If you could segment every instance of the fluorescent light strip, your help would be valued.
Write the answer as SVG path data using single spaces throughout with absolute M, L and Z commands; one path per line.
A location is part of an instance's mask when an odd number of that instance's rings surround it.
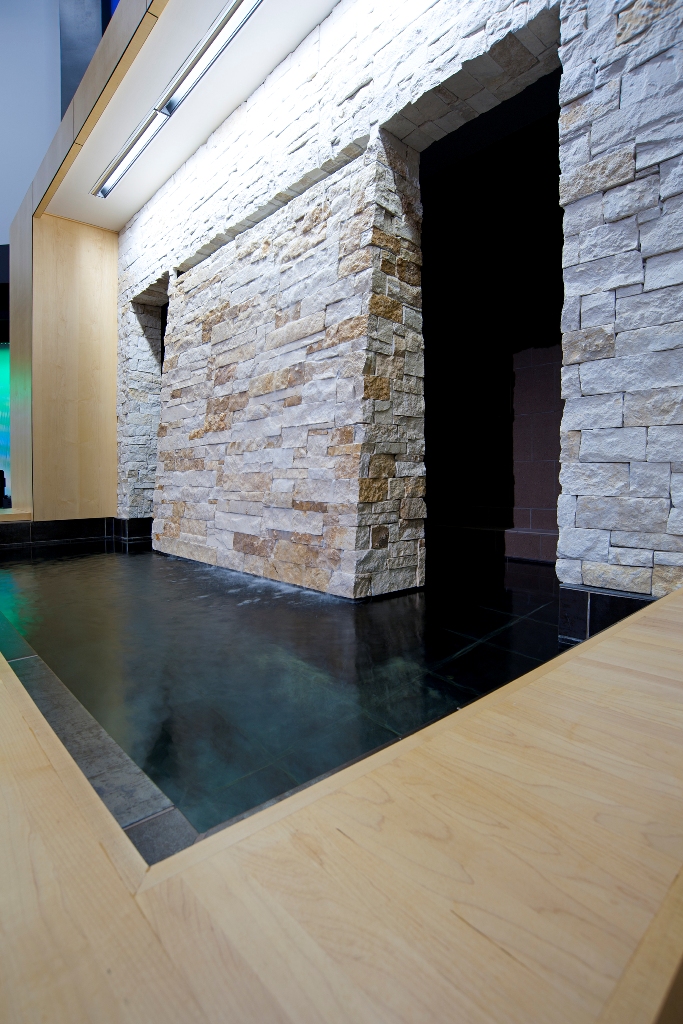
M 100 198 L 106 198 L 199 81 L 228 46 L 264 0 L 252 0 L 246 4 L 246 11 L 238 20 L 236 16 L 244 1 L 238 0 L 226 7 L 209 32 L 174 77 L 158 103 L 130 137 L 93 188 L 91 194 Z

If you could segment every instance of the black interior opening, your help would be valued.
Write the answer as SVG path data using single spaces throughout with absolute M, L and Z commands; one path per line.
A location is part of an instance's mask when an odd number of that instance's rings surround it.
M 495 562 L 502 572 L 504 556 L 549 562 L 555 559 L 559 456 L 562 277 L 562 215 L 558 200 L 558 95 L 560 75 L 557 71 L 428 148 L 421 156 L 421 185 L 424 216 L 422 236 L 426 411 L 426 455 L 428 490 L 428 547 L 431 579 L 440 572 L 457 580 L 459 564 L 469 559 Z

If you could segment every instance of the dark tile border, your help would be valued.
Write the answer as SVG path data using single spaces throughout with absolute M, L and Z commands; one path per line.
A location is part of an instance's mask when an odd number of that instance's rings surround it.
M 79 553 L 92 553 L 102 551 L 116 551 L 124 553 L 151 549 L 152 518 L 133 519 L 129 520 L 112 517 L 101 518 L 0 523 L 0 560 L 11 558 L 26 560 L 36 557 L 57 556 L 57 551 L 72 554 L 77 553 L 74 548 L 80 548 Z
M 0 650 L 45 718 L 104 803 L 148 863 L 152 864 L 194 843 L 198 833 L 170 800 L 106 732 L 4 616 L 0 614 Z
M 656 600 L 654 597 L 627 592 L 561 584 L 560 589 L 558 630 L 560 643 L 570 646 L 583 641 L 623 619 Z

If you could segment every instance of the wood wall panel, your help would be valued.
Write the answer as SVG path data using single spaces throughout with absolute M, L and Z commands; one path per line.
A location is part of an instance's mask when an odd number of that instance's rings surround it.
M 33 395 L 34 511 L 35 520 L 52 520 L 116 515 L 116 376 L 117 326 L 116 311 L 118 238 L 116 233 L 48 215 L 33 220 Z
M 13 504 L 12 519 L 17 512 L 26 512 L 28 518 L 32 509 L 32 413 L 31 409 L 32 305 L 32 194 L 29 190 L 12 224 L 10 234 L 10 351 L 11 489 Z

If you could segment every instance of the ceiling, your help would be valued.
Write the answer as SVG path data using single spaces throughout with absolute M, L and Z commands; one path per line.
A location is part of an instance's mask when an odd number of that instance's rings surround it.
M 91 189 L 141 121 L 155 105 L 172 78 L 224 8 L 227 0 L 170 0 L 158 22 L 50 202 L 47 213 L 119 231 L 223 121 L 231 114 L 332 10 L 338 0 L 265 0 L 106 199 L 91 196 Z

